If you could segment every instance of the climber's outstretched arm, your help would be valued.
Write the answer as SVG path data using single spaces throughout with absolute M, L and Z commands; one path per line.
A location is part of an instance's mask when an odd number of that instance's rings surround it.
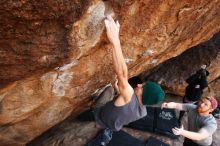
M 122 100 L 117 100 L 120 102 L 122 102 L 122 103 L 119 103 L 119 105 L 129 102 L 132 96 L 133 92 L 134 92 L 132 87 L 129 85 L 128 80 L 128 71 L 121 48 L 119 36 L 120 25 L 118 21 L 116 23 L 111 16 L 106 16 L 108 17 L 104 20 L 107 32 L 107 35 L 109 40 L 113 46 L 113 63 L 114 69 L 117 75 L 118 82 L 118 86 L 120 94 L 119 98 L 122 98 Z

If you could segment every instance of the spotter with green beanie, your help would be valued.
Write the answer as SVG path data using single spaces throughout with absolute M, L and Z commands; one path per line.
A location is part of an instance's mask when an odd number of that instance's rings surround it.
M 143 88 L 142 101 L 143 105 L 152 105 L 157 104 L 163 100 L 165 95 L 164 91 L 162 89 L 158 84 L 154 82 L 149 81 L 146 83 L 145 84 Z

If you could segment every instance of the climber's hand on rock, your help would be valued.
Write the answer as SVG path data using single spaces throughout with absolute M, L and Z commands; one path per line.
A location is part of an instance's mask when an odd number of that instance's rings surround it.
M 104 21 L 107 33 L 107 36 L 109 40 L 113 45 L 117 45 L 120 44 L 119 37 L 119 35 L 120 25 L 118 21 L 115 22 L 111 16 L 110 15 L 106 17 Z

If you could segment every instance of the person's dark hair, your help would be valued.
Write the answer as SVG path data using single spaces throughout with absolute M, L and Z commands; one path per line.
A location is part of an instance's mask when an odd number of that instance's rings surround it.
M 196 74 L 198 74 L 200 76 L 209 76 L 209 72 L 205 69 L 201 69 L 197 71 Z
M 135 76 L 131 78 L 128 80 L 129 84 L 133 87 L 131 88 L 136 88 L 137 86 L 137 84 L 141 84 L 144 82 L 141 80 L 142 79 L 137 76 Z

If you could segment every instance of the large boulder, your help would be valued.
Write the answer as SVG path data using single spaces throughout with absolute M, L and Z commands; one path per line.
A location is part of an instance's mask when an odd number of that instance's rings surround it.
M 123 52 L 129 69 L 129 77 L 150 69 L 165 61 L 170 58 L 177 56 L 189 48 L 207 40 L 220 30 L 220 2 L 217 0 L 201 1 L 203 0 L 191 1 L 187 0 L 177 1 L 173 1 L 167 0 L 163 1 L 115 0 L 104 1 L 98 0 L 51 0 L 47 1 L 41 0 L 16 0 L 10 1 L 2 0 L 0 4 L 0 70 L 0 145 L 4 146 L 15 145 L 23 145 L 56 124 L 63 120 L 71 114 L 76 114 L 89 104 L 89 100 L 88 96 L 97 89 L 114 80 L 115 74 L 112 68 L 111 46 L 106 38 L 103 20 L 106 14 L 111 14 L 120 21 L 121 27 L 120 35 Z
M 143 72 L 141 75 L 145 80 L 152 80 L 158 82 L 160 82 L 167 92 L 174 94 L 183 96 L 184 95 L 185 87 L 188 85 L 185 81 L 186 79 L 200 69 L 201 65 L 206 64 L 207 66 L 207 70 L 208 70 L 210 74 L 209 73 L 208 79 L 209 85 L 216 94 L 217 97 L 220 97 L 219 91 L 218 88 L 218 82 L 220 75 L 220 33 L 215 34 L 210 40 L 193 47 L 189 49 L 180 55 L 176 57 L 170 59 L 166 61 L 154 68 L 148 71 Z

